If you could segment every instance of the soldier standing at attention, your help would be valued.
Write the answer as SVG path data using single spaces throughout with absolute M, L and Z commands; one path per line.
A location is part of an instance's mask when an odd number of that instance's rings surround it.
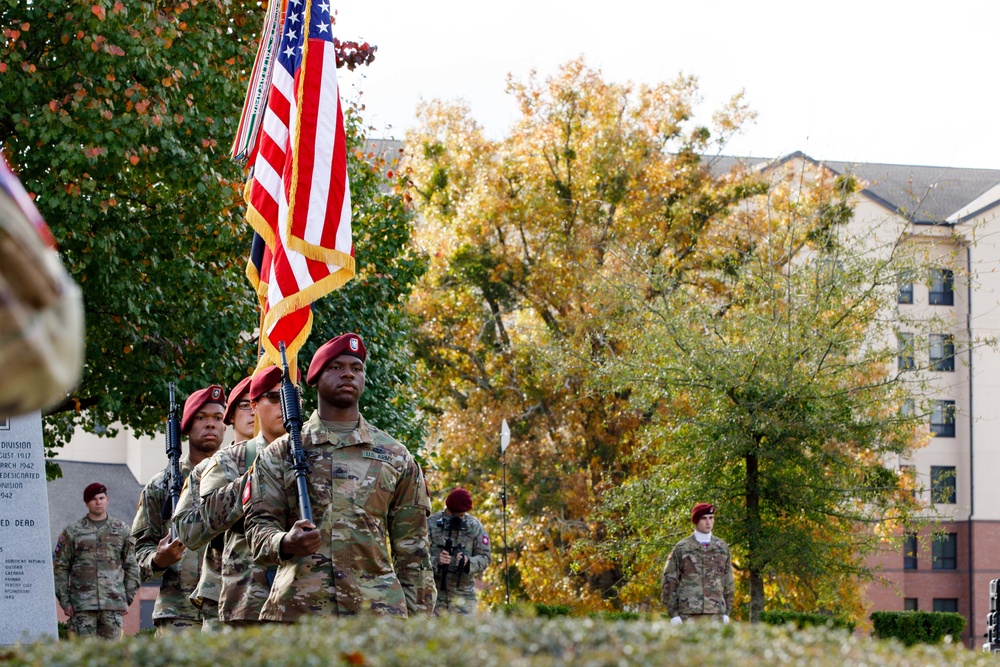
M 258 624 L 261 609 L 270 591 L 267 568 L 255 564 L 246 541 L 241 496 L 247 480 L 247 471 L 261 451 L 271 442 L 285 434 L 279 395 L 281 368 L 271 366 L 255 374 L 245 395 L 251 406 L 251 412 L 260 422 L 260 435 L 247 441 L 235 442 L 195 468 L 192 478 L 201 472 L 199 509 L 188 525 L 188 546 L 193 548 L 221 538 L 224 544 L 219 570 L 218 617 L 224 626 L 245 626 Z M 208 562 L 203 563 L 203 579 Z
M 161 636 L 177 630 L 202 627 L 202 612 L 189 599 L 199 582 L 202 553 L 186 549 L 180 539 L 172 539 L 169 528 L 171 511 L 168 487 L 169 471 L 163 470 L 152 478 L 143 489 L 132 528 L 132 533 L 136 546 L 136 555 L 143 582 L 163 577 L 154 608 L 153 617 L 157 635 Z M 180 472 L 186 479 L 194 466 L 213 455 L 221 445 L 224 434 L 225 392 L 221 386 L 212 385 L 191 394 L 185 402 L 180 427 L 181 433 L 188 436 L 188 453 L 180 460 Z
M 306 376 L 306 384 L 317 387 L 318 409 L 302 427 L 302 444 L 312 469 L 306 481 L 316 524 L 298 518 L 296 482 L 289 435 L 278 439 L 258 455 L 243 495 L 248 540 L 256 562 L 279 565 L 276 576 L 260 620 L 292 622 L 307 614 L 343 615 L 374 614 L 403 616 L 433 612 L 435 596 L 427 523 L 431 508 L 422 472 L 407 448 L 366 421 L 357 406 L 365 387 L 366 348 L 358 334 L 348 333 L 326 342 L 315 353 Z
M 120 520 L 109 517 L 106 510 L 108 500 L 106 486 L 93 482 L 84 489 L 83 498 L 88 510 L 86 516 L 66 527 L 58 538 L 53 557 L 56 597 L 68 617 L 70 629 L 79 637 L 96 636 L 107 639 L 119 639 L 122 632 L 122 617 L 127 611 L 139 587 L 139 572 L 129 526 Z
M 254 415 L 248 394 L 252 376 L 247 376 L 239 382 L 229 394 L 226 411 L 224 417 L 224 424 L 233 426 L 234 432 L 233 443 L 253 439 L 255 430 Z
M 179 539 L 187 549 L 201 551 L 203 555 L 198 583 L 190 597 L 191 603 L 201 610 L 203 632 L 215 632 L 221 630 L 219 610 L 219 600 L 222 585 L 221 570 L 225 536 L 206 533 L 203 518 L 203 509 L 200 505 L 202 475 L 212 458 L 207 458 L 192 469 L 187 478 L 172 519 L 172 525 Z M 229 394 L 223 422 L 234 427 L 234 442 L 240 442 L 253 438 L 254 417 L 248 396 L 252 376 L 248 376 L 239 382 Z
M 445 502 L 446 509 L 433 515 L 428 520 L 431 545 L 431 560 L 438 570 L 437 581 L 438 594 L 435 613 L 450 612 L 473 615 L 477 610 L 475 576 L 483 571 L 491 563 L 491 552 L 490 541 L 481 523 L 469 513 L 473 506 L 471 494 L 465 488 L 456 488 L 449 493 Z
M 714 620 L 728 623 L 732 610 L 734 598 L 734 579 L 729 547 L 724 541 L 712 535 L 715 506 L 707 503 L 697 503 L 692 510 L 691 519 L 695 526 L 694 534 L 677 543 L 668 557 L 662 578 L 661 599 L 673 624 L 681 623 L 685 620 Z

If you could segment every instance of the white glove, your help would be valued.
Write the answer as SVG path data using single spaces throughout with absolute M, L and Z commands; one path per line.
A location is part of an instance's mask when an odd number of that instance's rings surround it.
M 675 616 L 670 619 L 670 623 L 674 625 L 681 624 L 683 623 L 683 619 L 679 616 Z
M 724 624 L 728 624 L 730 623 L 730 619 L 728 615 L 723 615 L 723 622 Z

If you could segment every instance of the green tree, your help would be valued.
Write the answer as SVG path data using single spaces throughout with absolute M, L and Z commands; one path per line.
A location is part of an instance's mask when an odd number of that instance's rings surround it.
M 258 322 L 256 298 L 244 275 L 252 234 L 243 220 L 244 171 L 228 157 L 257 43 L 264 5 L 223 0 L 148 2 L 140 0 L 45 0 L 0 3 L 0 144 L 51 227 L 66 266 L 83 289 L 86 319 L 86 360 L 81 385 L 46 418 L 46 443 L 56 447 L 80 427 L 97 433 L 118 422 L 143 435 L 161 430 L 166 410 L 167 381 L 177 380 L 181 395 L 212 382 L 231 386 L 255 366 L 257 341 L 250 335 Z M 365 413 L 384 425 L 401 423 L 402 438 L 413 446 L 423 433 L 409 387 L 411 368 L 401 303 L 422 265 L 409 246 L 409 215 L 404 197 L 387 190 L 386 161 L 364 153 L 363 127 L 348 110 L 349 174 L 352 179 L 358 278 L 345 289 L 318 303 L 315 329 L 307 355 L 328 335 L 352 328 L 377 343 Z M 338 63 L 352 67 L 372 61 L 374 46 L 338 42 Z
M 694 501 L 718 502 L 716 527 L 730 544 L 748 596 L 750 620 L 757 621 L 766 601 L 810 611 L 822 608 L 858 616 L 862 612 L 858 580 L 874 576 L 866 559 L 880 547 L 880 533 L 911 523 L 918 508 L 904 478 L 886 466 L 922 444 L 923 420 L 901 410 L 916 390 L 896 368 L 895 304 L 898 279 L 916 260 L 902 243 L 904 229 L 852 224 L 850 201 L 857 184 L 850 178 L 836 177 L 806 160 L 773 166 L 766 191 L 719 222 L 731 240 L 732 255 L 714 273 L 712 290 L 664 278 L 670 269 L 632 248 L 608 287 L 619 306 L 609 333 L 622 350 L 605 361 L 597 383 L 610 391 L 629 391 L 633 406 L 654 415 L 634 453 L 637 474 L 605 497 L 604 516 L 617 518 L 608 549 L 631 560 L 634 599 L 652 598 L 664 555 L 673 543 L 691 530 L 687 516 Z
M 83 289 L 86 319 L 86 361 L 81 385 L 46 420 L 48 444 L 58 444 L 78 426 L 94 431 L 119 422 L 147 435 L 161 426 L 168 380 L 177 379 L 182 394 L 211 382 L 231 384 L 252 366 L 255 343 L 239 335 L 253 321 L 254 299 L 243 275 L 248 243 L 241 217 L 242 170 L 227 155 L 245 85 L 244 73 L 252 64 L 260 9 L 231 2 L 130 2 L 47 0 L 0 5 L 0 143 L 49 223 L 69 271 Z

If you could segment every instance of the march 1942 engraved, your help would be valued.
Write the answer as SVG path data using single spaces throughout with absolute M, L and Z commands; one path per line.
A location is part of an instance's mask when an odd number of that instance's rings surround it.
M 57 631 L 53 571 L 50 538 L 44 452 L 40 412 L 24 416 L 0 419 L 0 645 L 8 645 L 23 641 L 31 641 L 45 636 L 56 637 Z

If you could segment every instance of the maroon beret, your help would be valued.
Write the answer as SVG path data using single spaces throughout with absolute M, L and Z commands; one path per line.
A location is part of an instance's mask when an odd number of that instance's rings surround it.
M 84 489 L 83 496 L 84 502 L 89 503 L 96 495 L 108 493 L 106 487 L 102 484 L 96 482 L 89 485 Z
M 241 396 L 249 391 L 249 387 L 253 376 L 247 376 L 238 383 L 230 393 L 227 402 L 227 407 L 224 416 L 224 423 L 227 425 L 233 425 L 235 417 L 235 410 L 237 409 L 239 400 Z
M 472 498 L 470 493 L 466 489 L 459 487 L 450 492 L 447 497 L 445 503 L 447 509 L 454 513 L 469 512 L 472 508 Z
M 306 377 L 306 384 L 310 386 L 316 386 L 319 376 L 329 362 L 342 354 L 347 354 L 355 356 L 365 362 L 367 354 L 364 343 L 360 336 L 354 333 L 346 333 L 328 341 L 318 348 L 311 361 Z
M 209 403 L 216 403 L 226 408 L 225 390 L 220 385 L 210 385 L 210 386 L 192 393 L 185 402 L 180 427 L 181 433 L 186 435 L 190 430 L 194 416 L 203 406 Z
M 272 365 L 263 370 L 257 372 L 254 376 L 250 386 L 249 397 L 252 400 L 259 400 L 261 396 L 273 387 L 281 380 L 282 374 L 282 367 Z
M 692 523 L 696 523 L 704 516 L 710 514 L 714 514 L 715 508 L 713 504 L 705 503 L 697 503 L 692 510 L 691 517 Z

